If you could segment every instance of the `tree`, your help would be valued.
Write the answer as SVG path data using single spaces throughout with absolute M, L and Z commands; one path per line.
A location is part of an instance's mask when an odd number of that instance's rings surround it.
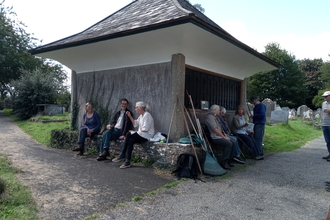
M 323 89 L 322 83 L 320 83 L 321 81 L 320 67 L 324 64 L 322 59 L 316 59 L 312 60 L 308 59 L 303 59 L 305 60 L 298 60 L 297 62 L 299 69 L 305 73 L 306 78 L 305 85 L 307 92 L 305 103 L 308 106 L 314 105 L 312 103 L 314 96 L 318 94 L 318 91 Z
M 21 73 L 19 70 L 22 69 L 28 69 L 35 64 L 34 59 L 27 51 L 34 46 L 34 39 L 30 37 L 30 34 L 26 33 L 24 24 L 16 19 L 16 14 L 12 10 L 12 8 L 6 7 L 3 5 L 4 1 L 0 3 L 0 83 L 3 88 L 9 88 L 8 83 L 13 79 L 18 79 Z
M 265 51 L 263 54 L 268 57 L 281 64 L 283 66 L 280 68 L 272 71 L 262 72 L 256 74 L 248 78 L 248 96 L 259 95 L 261 99 L 269 98 L 277 102 L 280 106 L 297 107 L 302 104 L 304 104 L 306 94 L 306 90 L 304 86 L 305 76 L 303 72 L 299 70 L 297 63 L 295 61 L 295 56 L 291 55 L 285 50 L 280 48 L 280 45 L 276 43 L 270 43 L 265 47 Z
M 51 104 L 55 102 L 58 94 L 62 91 L 61 85 L 56 82 L 56 71 L 50 72 L 48 71 L 46 72 L 41 69 L 37 69 L 31 72 L 30 72 L 23 71 L 24 73 L 20 78 L 20 79 L 12 81 L 11 83 L 14 87 L 13 97 L 14 111 L 17 117 L 23 120 L 27 119 L 36 114 L 38 110 L 37 104 Z
M 322 83 L 322 87 L 327 90 L 330 90 L 330 61 L 324 63 L 323 64 L 320 68 L 320 76 Z M 329 56 L 330 58 L 330 55 Z
M 201 12 L 204 13 L 205 11 L 205 10 L 202 6 L 201 4 L 197 3 L 192 5 Z M 186 1 L 190 3 L 190 2 L 191 1 L 187 0 Z
M 0 3 L 0 92 L 1 96 L 5 96 L 7 92 L 12 93 L 10 82 L 13 80 L 18 80 L 22 74 L 30 73 L 36 69 L 40 69 L 44 72 L 50 71 L 48 72 L 56 73 L 54 78 L 59 84 L 63 84 L 67 77 L 61 65 L 57 64 L 50 60 L 35 57 L 28 53 L 29 49 L 36 47 L 38 40 L 26 32 L 24 28 L 26 27 L 23 23 L 18 20 L 16 15 L 11 8 L 4 6 L 4 1 Z

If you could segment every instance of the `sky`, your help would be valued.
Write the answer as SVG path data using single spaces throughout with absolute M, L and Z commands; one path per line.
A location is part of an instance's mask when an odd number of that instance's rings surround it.
M 191 4 L 200 3 L 205 10 L 205 15 L 207 16 L 237 39 L 260 52 L 264 52 L 264 47 L 269 43 L 275 42 L 279 44 L 281 48 L 286 50 L 298 59 L 310 59 L 321 58 L 325 61 L 330 61 L 330 15 L 329 11 L 330 7 L 330 0 L 279 0 L 275 1 L 265 0 L 190 0 Z M 67 37 L 80 32 L 84 30 L 132 2 L 131 0 L 95 0 L 91 1 L 73 0 L 4 0 L 4 6 L 13 6 L 13 11 L 16 12 L 18 19 L 27 25 L 26 30 L 34 36 L 42 41 L 42 45 Z

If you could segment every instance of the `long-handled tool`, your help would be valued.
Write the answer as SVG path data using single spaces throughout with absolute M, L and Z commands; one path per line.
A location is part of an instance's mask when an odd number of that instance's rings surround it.
M 203 133 L 199 119 L 197 117 L 193 103 L 191 96 L 187 92 L 194 114 L 194 115 L 198 129 L 198 133 L 200 138 L 202 139 L 205 150 L 205 159 L 203 169 L 204 167 L 204 173 L 216 176 L 225 174 L 226 172 L 219 164 L 212 150 L 211 146 L 206 143 L 204 137 L 203 138 Z M 212 153 L 212 157 L 211 155 Z
M 187 129 L 189 138 L 194 152 L 195 157 L 196 155 L 197 162 L 201 176 L 203 176 L 203 172 L 200 165 L 199 161 L 198 157 L 199 158 L 196 151 L 193 140 L 192 139 L 191 134 L 189 132 L 189 127 L 187 121 L 187 120 L 184 114 L 184 110 L 182 106 L 183 116 L 186 128 Z

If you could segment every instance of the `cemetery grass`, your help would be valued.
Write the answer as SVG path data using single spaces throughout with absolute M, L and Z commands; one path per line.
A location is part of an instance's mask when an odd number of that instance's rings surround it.
M 292 151 L 304 146 L 307 142 L 319 137 L 323 135 L 322 130 L 320 129 L 315 129 L 311 123 L 303 123 L 301 119 L 291 120 L 287 123 L 283 123 L 274 125 L 266 125 L 264 139 L 264 151 L 267 153 L 275 153 L 279 152 Z
M 67 119 L 67 121 L 61 122 L 55 122 L 41 123 L 40 121 L 34 122 L 30 122 L 30 120 L 19 120 L 13 113 L 12 109 L 6 109 L 5 108 L 4 113 L 15 121 L 16 121 L 19 127 L 26 133 L 32 136 L 33 139 L 42 144 L 48 146 L 50 146 L 51 135 L 51 131 L 57 129 L 61 130 L 64 129 L 69 129 L 70 125 L 70 118 L 67 113 L 53 116 L 40 116 L 34 117 L 38 120 L 62 119 Z
M 6 219 L 10 220 L 19 219 L 34 220 L 38 219 L 37 214 L 37 209 L 36 204 L 31 195 L 31 193 L 28 187 L 23 185 L 15 178 L 15 174 L 21 172 L 20 170 L 15 168 L 11 167 L 11 164 L 5 155 L 0 154 L 0 175 L 5 184 L 5 189 L 4 193 L 0 197 L 0 219 Z

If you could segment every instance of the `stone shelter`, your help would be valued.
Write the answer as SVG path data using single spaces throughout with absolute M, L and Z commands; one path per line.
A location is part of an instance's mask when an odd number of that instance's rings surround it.
M 206 111 L 202 109 L 201 101 L 207 101 L 209 105 L 218 104 L 225 107 L 229 112 L 235 109 L 238 104 L 246 103 L 246 78 L 260 71 L 268 71 L 278 68 L 279 64 L 258 52 L 235 38 L 185 0 L 136 0 L 92 26 L 81 32 L 57 41 L 32 49 L 30 53 L 37 56 L 56 60 L 72 69 L 71 77 L 72 103 L 77 102 L 80 106 L 80 113 L 82 114 L 84 104 L 92 95 L 111 108 L 116 108 L 119 98 L 127 98 L 131 103 L 130 109 L 133 110 L 135 101 L 144 101 L 149 103 L 157 131 L 167 133 L 173 109 L 176 108 L 171 136 L 175 140 L 186 135 L 182 109 L 175 104 L 178 96 L 187 108 L 191 108 L 185 91 L 191 94 L 198 115 L 202 118 Z

